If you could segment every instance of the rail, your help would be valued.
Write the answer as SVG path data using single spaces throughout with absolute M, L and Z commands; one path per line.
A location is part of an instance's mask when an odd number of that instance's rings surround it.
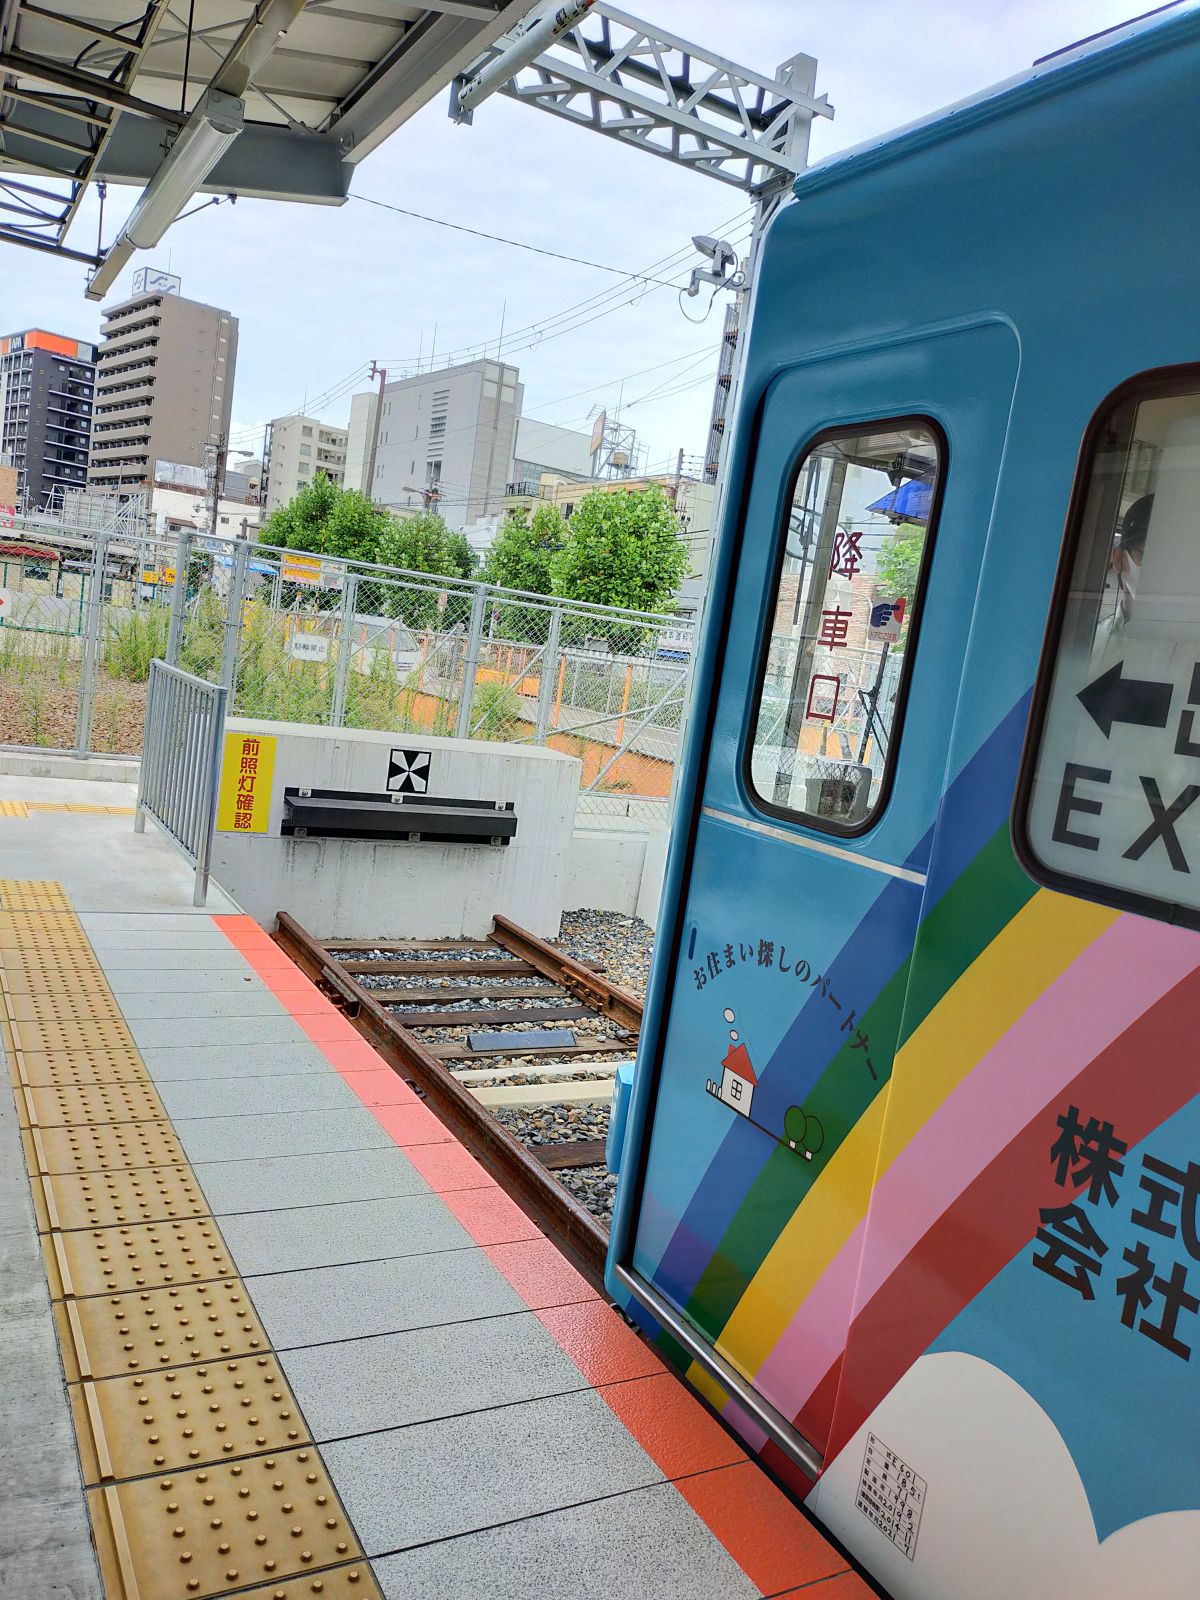
M 560 1023 L 586 1015 L 601 1016 L 626 1032 L 624 1040 L 602 1039 L 575 1045 L 521 1045 L 529 1034 L 513 1033 L 510 1052 L 528 1060 L 547 1055 L 565 1059 L 633 1053 L 642 1012 L 638 1000 L 583 964 L 498 915 L 487 944 L 518 956 L 512 960 L 455 960 L 463 941 L 317 940 L 285 912 L 278 913 L 275 942 L 339 1006 L 376 1051 L 417 1089 L 430 1107 L 594 1286 L 602 1289 L 607 1230 L 550 1172 L 603 1162 L 603 1147 L 595 1139 L 533 1151 L 508 1131 L 453 1072 L 449 1063 L 481 1059 L 464 1044 L 425 1042 L 419 1030 L 467 1023 L 498 1029 L 515 1022 Z M 427 977 L 438 985 L 453 977 L 551 980 L 522 987 L 414 990 L 369 989 L 361 976 Z M 444 994 L 448 1006 L 464 998 L 523 1004 L 540 1001 L 541 1009 L 431 1010 Z M 371 960 L 338 959 L 340 951 L 370 950 Z M 424 1008 L 400 1011 L 389 1006 L 406 999 Z M 574 994 L 583 1004 L 562 1004 Z
M 228 690 L 153 658 L 150 664 L 146 714 L 134 829 L 143 833 L 148 814 L 195 868 L 194 906 L 206 903 L 211 851 L 215 828 L 222 739 Z

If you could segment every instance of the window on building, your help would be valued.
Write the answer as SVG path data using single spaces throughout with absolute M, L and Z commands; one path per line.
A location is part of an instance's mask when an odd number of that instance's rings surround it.
M 312 451 L 312 447 L 307 444 L 301 443 L 299 447 L 299 455 L 302 457 L 311 457 Z
M 920 420 L 882 423 L 869 429 L 842 430 L 820 437 L 799 462 L 784 524 L 747 750 L 748 787 L 764 810 L 832 831 L 855 834 L 868 826 L 887 794 L 915 640 L 922 582 L 944 466 L 942 446 L 932 424 Z
M 301 432 L 302 438 L 306 438 L 311 439 L 313 435 L 313 430 L 311 426 L 302 426 Z
M 1069 577 L 1059 588 L 1035 701 L 1017 814 L 1017 843 L 1030 871 L 1039 880 L 1089 898 L 1197 927 L 1200 919 L 1200 554 L 1195 508 L 1200 491 L 1200 369 L 1173 370 L 1124 387 L 1097 413 L 1084 448 L 1064 557 Z

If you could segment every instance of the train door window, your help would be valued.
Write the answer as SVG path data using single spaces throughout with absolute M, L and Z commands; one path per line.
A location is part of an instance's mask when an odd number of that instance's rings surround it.
M 751 793 L 764 810 L 834 832 L 853 834 L 867 829 L 885 799 L 893 763 L 944 463 L 941 433 L 927 420 L 880 423 L 868 429 L 830 433 L 819 438 L 800 460 L 787 512 L 752 720 L 747 779 Z
M 1176 369 L 1128 384 L 1105 404 L 1089 429 L 1028 742 L 1015 834 L 1026 868 L 1040 881 L 1092 899 L 1200 927 L 1200 371 Z

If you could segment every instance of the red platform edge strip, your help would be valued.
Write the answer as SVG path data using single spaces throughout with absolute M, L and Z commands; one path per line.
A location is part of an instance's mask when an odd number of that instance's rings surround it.
M 596 1293 L 414 1093 L 255 922 L 245 915 L 215 915 L 212 919 L 416 1168 L 680 1495 L 764 1596 L 782 1600 L 801 1591 L 815 1600 L 871 1600 L 874 1592 L 657 1356 Z

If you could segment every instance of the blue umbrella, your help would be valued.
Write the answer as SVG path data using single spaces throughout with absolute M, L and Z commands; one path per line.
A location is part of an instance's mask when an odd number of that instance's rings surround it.
M 868 511 L 877 511 L 905 520 L 927 522 L 932 498 L 932 484 L 925 480 L 915 478 L 907 480 L 867 507 Z

